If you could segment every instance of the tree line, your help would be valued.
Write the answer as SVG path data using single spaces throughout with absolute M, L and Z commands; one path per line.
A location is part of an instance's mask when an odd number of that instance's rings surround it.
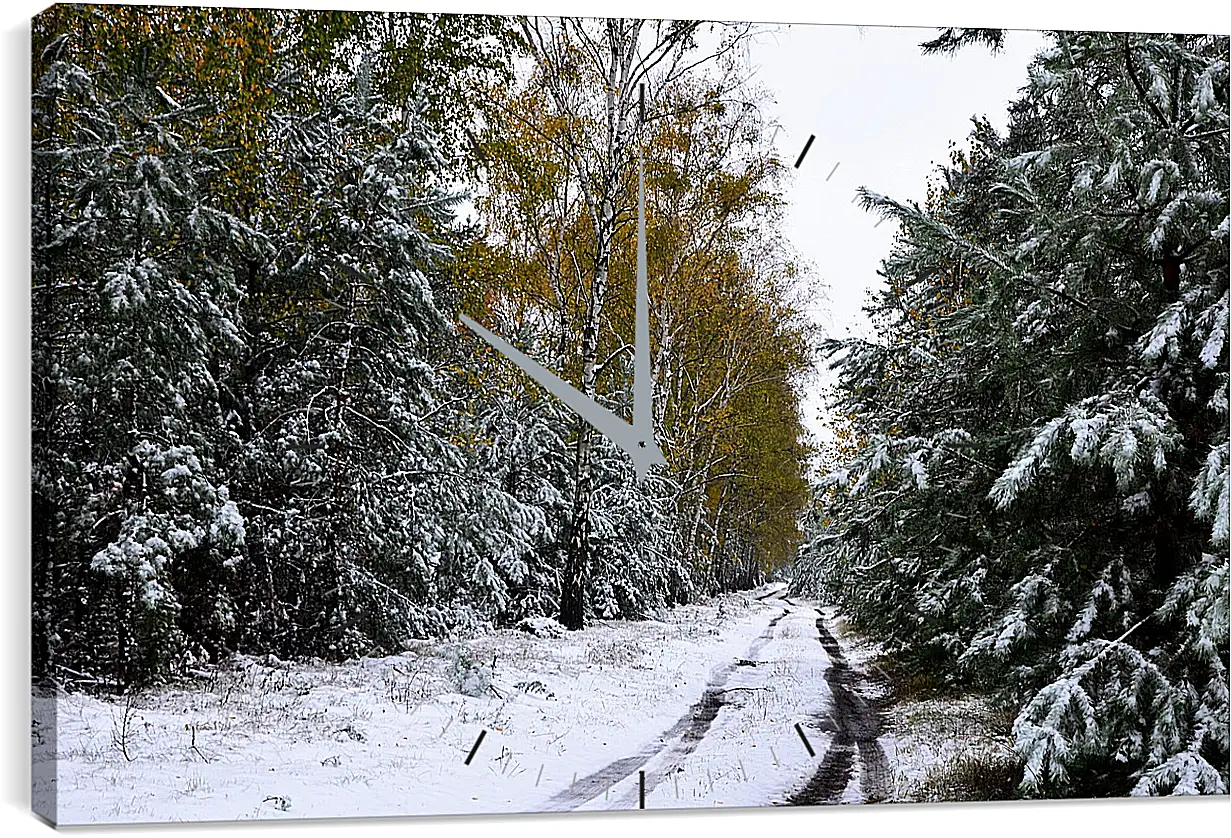
M 1222 36 L 1055 32 L 1032 64 L 1003 136 L 982 120 L 933 177 L 923 206 L 864 191 L 864 205 L 900 222 L 901 231 L 882 269 L 884 284 L 868 305 L 878 339 L 827 342 L 827 353 L 838 369 L 836 439 L 824 453 L 826 478 L 816 484 L 796 577 L 799 588 L 834 600 L 909 673 L 952 688 L 989 690 L 1013 710 L 1021 792 L 1033 796 L 1227 793 L 1228 783 L 1228 38 Z M 998 48 L 1006 35 L 999 30 L 948 30 L 924 48 L 944 53 L 975 42 Z
M 593 618 L 637 618 L 697 597 L 755 584 L 795 555 L 808 493 L 797 384 L 811 361 L 814 339 L 792 300 L 804 272 L 777 235 L 785 167 L 770 150 L 757 93 L 733 58 L 749 28 L 684 22 L 85 5 L 54 7 L 34 19 L 32 51 L 32 507 L 34 676 L 111 689 L 153 683 L 234 652 L 339 658 L 398 651 L 415 638 L 445 637 L 546 615 L 577 629 Z M 636 154 L 645 157 L 656 431 L 670 464 L 638 484 L 627 457 L 456 322 L 461 311 L 493 327 L 617 413 L 631 415 Z

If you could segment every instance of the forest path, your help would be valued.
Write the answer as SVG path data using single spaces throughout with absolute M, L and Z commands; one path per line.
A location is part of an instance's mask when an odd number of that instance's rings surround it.
M 608 762 L 544 802 L 547 811 L 636 809 L 641 805 L 642 791 L 640 772 L 644 772 L 644 794 L 647 808 L 705 805 L 740 806 L 811 802 L 783 790 L 810 788 L 817 775 L 817 757 L 805 751 L 806 747 L 826 754 L 819 771 L 848 778 L 856 760 L 841 755 L 864 747 L 866 764 L 887 767 L 865 715 L 845 687 L 853 675 L 834 637 L 824 629 L 824 616 L 813 606 L 788 599 L 783 585 L 752 598 L 766 610 L 764 628 L 741 656 L 716 663 L 699 699 L 667 730 L 624 758 Z M 797 732 L 796 723 L 807 738 L 806 746 Z
M 571 784 L 570 788 L 549 799 L 544 805 L 545 811 L 570 811 L 602 794 L 608 802 L 610 788 L 651 762 L 664 763 L 667 767 L 645 772 L 645 790 L 650 792 L 679 769 L 679 763 L 695 751 L 713 725 L 720 711 L 728 702 L 727 693 L 749 687 L 725 687 L 738 667 L 755 667 L 762 650 L 774 637 L 775 628 L 782 619 L 791 614 L 791 608 L 784 607 L 782 612 L 770 618 L 764 630 L 750 646 L 744 656 L 717 668 L 706 684 L 700 699 L 654 742 L 648 744 L 635 754 L 612 762 Z M 639 776 L 638 787 L 631 792 L 623 792 L 608 809 L 637 808 L 641 793 Z M 774 601 L 786 590 L 784 586 L 756 598 L 759 602 Z
M 816 618 L 817 637 L 832 662 L 824 674 L 830 693 L 829 708 L 818 720 L 822 728 L 834 734 L 820 766 L 805 786 L 794 793 L 787 800 L 788 805 L 812 805 L 848 802 L 873 802 L 888 798 L 892 781 L 892 772 L 884 750 L 878 740 L 882 732 L 881 713 L 874 700 L 868 697 L 870 691 L 864 677 L 849 665 L 841 646 L 828 627 L 824 615 Z

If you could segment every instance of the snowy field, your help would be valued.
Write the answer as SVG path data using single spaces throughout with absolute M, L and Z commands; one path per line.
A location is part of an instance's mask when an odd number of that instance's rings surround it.
M 817 772 L 834 732 L 825 722 L 830 696 L 824 675 L 831 661 L 818 638 L 816 608 L 781 596 L 775 585 L 759 591 L 672 609 L 656 621 L 599 623 L 555 638 L 509 629 L 454 646 L 427 643 L 396 656 L 331 665 L 242 658 L 212 670 L 207 678 L 140 696 L 130 703 L 72 694 L 53 702 L 36 697 L 35 796 L 55 796 L 60 824 L 496 813 L 638 808 L 643 771 L 646 808 L 735 807 L 780 804 Z M 839 802 L 860 802 L 857 767 Z M 809 756 L 795 724 L 799 723 L 816 754 Z M 57 734 L 61 760 L 50 760 Z

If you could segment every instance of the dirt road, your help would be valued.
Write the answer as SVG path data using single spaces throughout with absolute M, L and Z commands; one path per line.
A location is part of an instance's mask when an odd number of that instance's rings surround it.
M 832 732 L 833 737 L 816 772 L 805 786 L 788 797 L 787 805 L 812 805 L 845 802 L 873 802 L 887 798 L 892 775 L 885 753 L 877 740 L 881 733 L 881 716 L 874 700 L 866 697 L 870 691 L 862 676 L 850 667 L 841 646 L 826 625 L 824 616 L 816 619 L 818 638 L 832 662 L 824 674 L 832 695 L 827 715 L 818 720 L 821 728 Z

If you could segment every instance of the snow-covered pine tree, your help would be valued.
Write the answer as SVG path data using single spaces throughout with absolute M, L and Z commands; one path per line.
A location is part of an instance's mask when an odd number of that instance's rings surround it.
M 415 112 L 392 108 L 372 93 L 371 63 L 363 62 L 347 95 L 305 115 L 294 109 L 276 114 L 276 180 L 287 185 L 279 210 L 262 229 L 277 245 L 278 259 L 258 266 L 249 285 L 247 329 L 253 335 L 239 402 L 252 405 L 252 414 L 236 426 L 248 433 L 235 474 L 241 506 L 254 522 L 248 608 L 255 616 L 247 643 L 268 645 L 284 653 L 342 657 L 398 647 L 410 639 L 464 629 L 499 619 L 509 610 L 507 585 L 525 579 L 525 563 L 544 524 L 541 513 L 505 490 L 459 433 L 458 403 L 476 398 L 441 371 L 453 345 L 452 314 L 438 308 L 432 286 L 449 254 L 445 242 L 457 196 L 441 189 L 443 161 L 430 126 Z
M 373 93 L 372 65 L 313 67 L 308 54 L 354 54 L 338 45 L 358 33 L 298 14 L 190 11 L 186 19 L 222 36 L 199 51 L 166 33 L 184 22 L 174 10 L 61 11 L 40 18 L 36 35 L 34 111 L 34 535 L 36 672 L 127 684 L 163 678 L 192 655 L 216 658 L 233 650 L 342 655 L 398 647 L 405 639 L 509 617 L 512 585 L 525 584 L 544 522 L 535 502 L 489 474 L 481 448 L 455 432 L 473 419 L 458 407 L 479 394 L 452 370 L 465 367 L 438 301 L 455 277 L 441 268 L 456 234 L 437 137 L 412 102 L 394 109 Z M 248 78 L 240 108 L 230 95 L 236 72 Z M 449 61 L 460 60 L 468 45 L 451 40 Z
M 968 152 L 956 150 L 923 208 L 867 193 L 867 204 L 902 221 L 903 231 L 884 267 L 888 286 L 873 306 L 884 342 L 831 344 L 842 374 L 842 401 L 855 446 L 822 488 L 823 517 L 834 523 L 818 531 L 801 564 L 814 585 L 836 566 L 848 574 L 832 592 L 857 619 L 914 664 L 989 688 L 1004 686 L 1021 709 L 1015 728 L 1027 793 L 1057 795 L 1226 793 L 1227 785 L 1227 316 L 1228 256 L 1227 38 L 1055 32 L 1052 46 L 1032 63 L 1029 87 L 1013 106 L 1006 138 L 978 123 Z
M 214 464 L 223 441 L 215 370 L 242 349 L 234 315 L 239 293 L 232 256 L 260 254 L 265 246 L 261 237 L 212 201 L 212 184 L 223 168 L 219 153 L 185 140 L 183 131 L 197 116 L 196 108 L 180 106 L 143 78 L 87 70 L 72 61 L 73 45 L 67 35 L 52 42 L 36 59 L 32 195 L 33 249 L 33 516 L 35 669 L 54 675 L 62 665 L 93 678 L 129 683 L 161 677 L 184 651 L 184 629 L 207 643 L 232 629 L 235 608 L 227 587 L 244 542 L 244 524 L 225 486 L 216 482 Z
M 488 495 L 524 510 L 535 519 L 533 526 L 524 527 L 525 539 L 518 550 L 497 564 L 502 586 L 497 608 L 484 607 L 488 620 L 508 625 L 527 617 L 555 617 L 559 606 L 559 566 L 567 517 L 569 468 L 567 407 L 531 383 L 501 356 L 472 344 L 461 348 L 459 368 L 465 369 L 464 380 L 455 381 L 450 390 L 466 400 L 471 409 L 455 413 L 456 435 L 464 441 L 468 479 Z M 504 523 L 504 519 L 489 516 L 479 519 L 485 527 Z
M 634 474 L 631 461 L 626 454 L 604 439 L 593 448 L 594 502 L 590 509 L 591 563 L 589 570 L 587 599 L 596 615 L 603 618 L 642 619 L 678 601 L 674 590 L 681 576 L 688 576 L 691 569 L 669 548 L 675 524 L 670 508 L 679 488 L 668 474 L 650 474 L 640 484 Z

